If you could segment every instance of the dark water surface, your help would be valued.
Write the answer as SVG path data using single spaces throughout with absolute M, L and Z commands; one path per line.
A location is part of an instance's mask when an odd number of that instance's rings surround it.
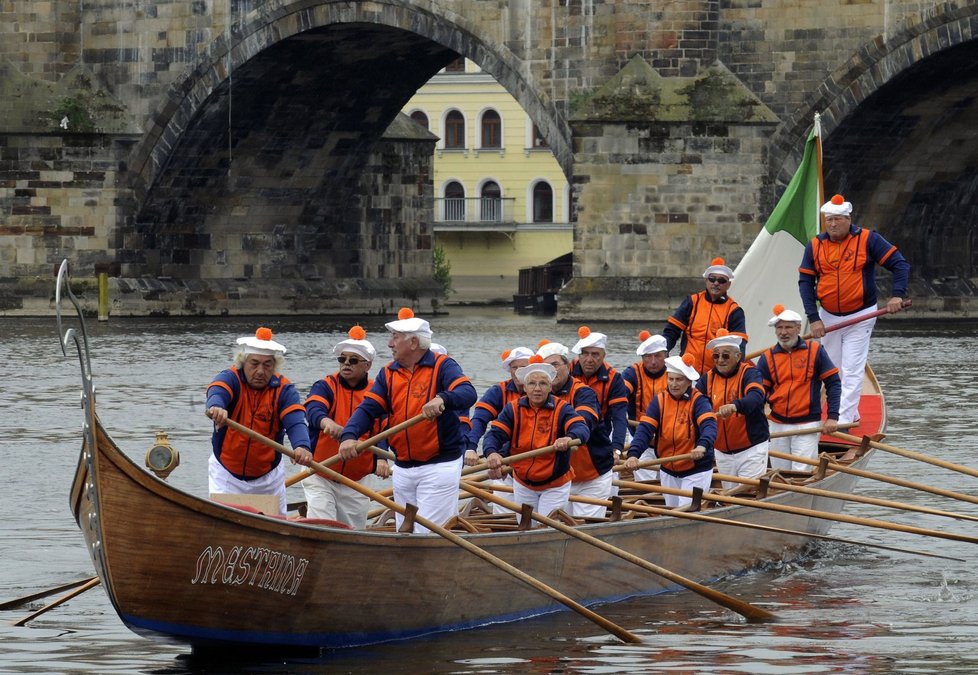
M 778 563 L 716 584 L 718 589 L 776 612 L 778 623 L 747 625 L 740 617 L 687 591 L 597 608 L 601 614 L 646 639 L 640 646 L 622 645 L 576 614 L 565 612 L 526 622 L 334 653 L 316 659 L 254 658 L 208 662 L 190 658 L 188 648 L 157 643 L 137 636 L 122 625 L 101 589 L 95 588 L 19 629 L 8 625 L 47 602 L 0 613 L 0 672 L 63 673 L 182 672 L 631 673 L 674 672 L 772 673 L 871 672 L 978 672 L 978 607 L 974 545 L 837 523 L 832 535 L 958 556 L 970 562 L 961 563 L 834 544 L 815 545 L 802 560 Z M 0 353 L 10 368 L 0 395 L 0 515 L 0 601 L 94 573 L 92 567 L 66 498 L 80 445 L 79 372 L 74 359 L 61 356 L 53 319 L 0 318 Z M 115 319 L 107 324 L 89 323 L 99 413 L 117 442 L 141 464 L 158 428 L 167 430 L 183 461 L 169 482 L 196 494 L 205 495 L 209 424 L 203 415 L 204 389 L 214 374 L 228 363 L 236 337 L 255 331 L 256 319 Z M 978 385 L 974 364 L 976 323 L 879 322 L 870 355 L 889 402 L 889 443 L 973 466 Z M 481 391 L 506 375 L 498 365 L 501 350 L 547 338 L 573 345 L 577 327 L 500 311 L 468 309 L 432 320 L 436 341 L 446 345 Z M 312 382 L 335 366 L 330 349 L 350 325 L 338 320 L 276 319 L 269 324 L 288 349 L 285 371 L 304 396 Z M 978 479 L 878 452 L 872 470 L 975 495 Z M 974 523 L 850 503 L 846 513 L 978 536 Z M 857 487 L 862 494 L 978 515 L 978 506 L 866 480 Z M 608 361 L 620 369 L 635 361 L 636 333 L 646 326 L 597 321 L 590 326 L 612 336 Z M 396 570 L 361 571 L 354 583 L 397 583 Z M 381 355 L 388 355 L 380 320 L 366 326 Z M 301 488 L 295 487 L 289 501 L 301 498 Z

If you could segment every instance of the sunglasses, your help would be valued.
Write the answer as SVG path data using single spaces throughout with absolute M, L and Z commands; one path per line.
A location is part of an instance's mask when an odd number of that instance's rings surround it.
M 722 285 L 728 283 L 729 281 L 727 278 L 714 276 L 709 276 L 707 279 L 709 283 L 714 284 L 718 284 Z
M 350 357 L 340 356 L 336 359 L 339 364 L 355 366 L 366 361 L 365 359 L 361 359 L 354 357 Z
M 716 361 L 724 361 L 729 360 L 733 358 L 733 354 L 728 353 L 724 353 L 714 352 L 713 355 L 713 359 Z

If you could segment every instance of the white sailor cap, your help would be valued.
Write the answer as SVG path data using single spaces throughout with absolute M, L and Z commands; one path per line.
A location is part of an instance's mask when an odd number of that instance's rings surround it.
M 691 355 L 687 354 L 681 357 L 679 356 L 671 356 L 665 359 L 665 367 L 668 372 L 679 374 L 684 376 L 692 382 L 699 380 L 699 374 L 692 365 L 693 359 Z
M 551 383 L 556 377 L 556 369 L 551 365 L 544 362 L 541 356 L 538 354 L 532 356 L 528 365 L 518 368 L 516 372 L 516 378 L 521 383 L 525 382 L 526 377 L 533 373 L 542 373 L 548 377 Z
M 512 362 L 517 360 L 528 359 L 534 355 L 534 352 L 530 349 L 526 347 L 517 347 L 510 350 L 504 351 L 501 355 L 502 364 L 504 369 L 508 371 Z
M 852 204 L 846 200 L 842 195 L 836 194 L 827 202 L 820 207 L 820 212 L 827 216 L 831 215 L 848 216 L 852 213 Z
M 376 350 L 370 342 L 365 339 L 366 335 L 365 330 L 358 325 L 353 327 L 348 331 L 349 339 L 342 340 L 335 345 L 333 349 L 334 355 L 338 356 L 345 352 L 352 352 L 360 356 L 368 362 L 373 362 L 376 355 Z
M 728 333 L 730 332 L 723 328 L 719 328 L 716 332 L 716 336 L 706 344 L 706 349 L 711 350 L 724 346 L 728 346 L 735 347 L 739 349 L 741 345 L 742 339 L 739 335 Z
M 581 326 L 578 330 L 578 335 L 579 339 L 572 349 L 575 354 L 580 354 L 584 348 L 595 347 L 593 348 L 607 349 L 607 335 L 603 333 L 591 331 L 588 326 Z
M 800 324 L 804 321 L 799 313 L 789 309 L 785 309 L 784 305 L 778 304 L 773 307 L 773 316 L 769 319 L 768 324 L 770 326 L 774 326 L 780 321 L 794 322 Z
M 422 319 L 415 317 L 413 312 L 410 308 L 404 307 L 398 311 L 398 320 L 392 321 L 385 324 L 386 329 L 392 332 L 396 332 L 421 336 L 431 338 L 432 334 L 429 323 Z
M 665 338 L 661 335 L 653 335 L 648 331 L 642 331 L 639 336 L 642 341 L 635 353 L 640 356 L 668 351 L 667 342 Z
M 536 354 L 540 356 L 544 359 L 554 355 L 559 355 L 569 360 L 569 351 L 567 347 L 562 344 L 546 340 L 542 340 L 538 347 Z
M 721 275 L 725 277 L 731 282 L 734 278 L 733 270 L 727 265 L 722 257 L 717 257 L 712 260 L 710 265 L 704 272 L 702 276 L 703 278 L 707 278 L 711 275 Z
M 254 336 L 241 337 L 236 340 L 237 344 L 242 345 L 242 352 L 246 354 L 273 355 L 279 354 L 284 355 L 287 351 L 284 345 L 277 342 L 272 339 L 273 335 L 271 329 L 264 327 L 259 327 Z

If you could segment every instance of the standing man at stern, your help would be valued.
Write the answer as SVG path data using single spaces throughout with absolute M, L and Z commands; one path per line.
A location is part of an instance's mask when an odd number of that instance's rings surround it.
M 284 466 L 276 450 L 226 425 L 228 418 L 280 443 L 288 436 L 295 453 L 295 463 L 308 466 L 313 459 L 305 417 L 305 411 L 295 387 L 278 372 L 284 363 L 285 347 L 272 339 L 272 330 L 260 326 L 255 335 L 238 338 L 237 343 L 240 347 L 232 366 L 220 372 L 208 386 L 205 413 L 215 423 L 212 438 L 213 451 L 209 459 L 209 493 L 278 495 L 280 514 L 287 510 Z
M 813 238 L 806 246 L 799 272 L 799 288 L 813 338 L 820 339 L 831 361 L 840 369 L 842 388 L 839 416 L 840 424 L 859 420 L 858 406 L 871 335 L 876 319 L 870 318 L 829 333 L 825 331 L 833 325 L 874 312 L 877 308 L 876 265 L 881 265 L 893 274 L 892 297 L 885 303 L 889 313 L 900 311 L 907 296 L 910 265 L 897 249 L 876 232 L 853 226 L 851 220 L 852 204 L 841 195 L 835 195 L 819 209 L 825 217 L 826 231 Z
M 402 505 L 410 503 L 418 506 L 418 515 L 441 525 L 457 513 L 457 495 L 466 445 L 465 430 L 460 420 L 477 401 L 476 391 L 455 360 L 446 355 L 436 354 L 430 350 L 432 332 L 428 322 L 415 316 L 409 308 L 401 308 L 397 320 L 386 324 L 393 360 L 380 371 L 373 385 L 347 423 L 341 435 L 339 455 L 347 460 L 357 456 L 357 439 L 369 430 L 376 419 L 386 415 L 390 427 L 421 414 L 427 419 L 389 438 L 389 445 L 396 455 L 393 477 L 394 501 Z M 420 534 L 428 533 L 428 529 L 416 523 L 414 531 Z M 404 519 L 397 513 L 396 524 L 399 529 Z

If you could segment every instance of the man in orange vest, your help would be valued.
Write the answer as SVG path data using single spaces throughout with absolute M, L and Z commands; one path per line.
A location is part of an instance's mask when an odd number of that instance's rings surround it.
M 226 425 L 228 418 L 280 443 L 288 436 L 295 454 L 294 463 L 308 466 L 313 458 L 302 402 L 292 383 L 279 372 L 284 362 L 285 347 L 274 340 L 271 329 L 260 327 L 255 335 L 239 338 L 236 344 L 241 345 L 232 366 L 220 372 L 208 386 L 205 413 L 214 423 L 212 441 L 213 451 L 209 459 L 209 489 L 211 493 L 275 495 L 279 497 L 281 515 L 287 511 L 285 473 L 279 452 Z
M 336 344 L 333 349 L 338 364 L 338 370 L 313 384 L 305 404 L 307 418 L 316 462 L 324 462 L 337 454 L 343 428 L 373 383 L 368 374 L 377 352 L 367 339 L 363 327 L 355 326 L 348 333 L 349 337 Z M 307 503 L 307 517 L 339 521 L 355 529 L 365 529 L 370 501 L 368 497 L 340 483 L 317 474 L 302 481 Z M 366 450 L 353 460 L 343 461 L 331 468 L 354 481 L 361 481 L 372 472 L 383 479 L 391 475 L 387 461 Z
M 825 217 L 826 231 L 813 238 L 806 246 L 799 272 L 799 288 L 813 338 L 820 339 L 830 359 L 840 370 L 842 390 L 839 412 L 839 423 L 859 421 L 858 407 L 871 335 L 876 319 L 870 318 L 831 332 L 825 330 L 833 325 L 874 312 L 877 308 L 876 266 L 880 265 L 893 274 L 892 295 L 885 305 L 889 313 L 900 312 L 907 297 L 910 265 L 897 249 L 876 232 L 853 226 L 851 220 L 852 204 L 841 195 L 835 195 L 820 208 Z
M 743 361 L 740 338 L 720 329 L 717 336 L 707 344 L 716 364 L 712 370 L 702 375 L 695 385 L 697 389 L 708 397 L 717 416 L 718 431 L 715 447 L 715 459 L 717 471 L 723 474 L 747 478 L 755 478 L 764 474 L 768 466 L 769 427 L 765 412 L 766 394 L 760 372 L 752 363 Z M 736 487 L 738 483 L 723 481 L 723 488 L 728 489 Z
M 718 329 L 723 328 L 742 339 L 742 350 L 747 341 L 746 320 L 743 309 L 728 296 L 729 285 L 733 278 L 733 271 L 727 266 L 722 258 L 715 258 L 704 272 L 705 290 L 687 297 L 668 320 L 661 334 L 666 338 L 668 351 L 680 341 L 680 355 L 692 355 L 693 368 L 702 373 L 713 367 L 712 353 L 706 349 L 706 344 L 715 337 Z
M 344 460 L 357 457 L 357 439 L 370 430 L 377 419 L 387 416 L 387 426 L 395 426 L 421 414 L 427 419 L 389 437 L 388 442 L 396 457 L 392 478 L 395 502 L 404 505 L 409 503 L 417 506 L 419 515 L 441 525 L 458 513 L 458 488 L 466 446 L 465 429 L 461 420 L 476 401 L 476 391 L 455 360 L 446 355 L 437 355 L 430 350 L 432 332 L 428 322 L 415 316 L 409 308 L 401 308 L 397 320 L 384 324 L 390 333 L 388 344 L 394 359 L 380 371 L 363 401 L 350 418 L 341 435 L 339 454 Z M 413 531 L 423 535 L 429 531 L 426 527 L 416 523 Z M 397 513 L 396 524 L 399 529 L 404 517 Z
M 622 376 L 628 391 L 628 416 L 636 425 L 657 393 L 665 390 L 667 382 L 665 360 L 668 356 L 668 350 L 665 338 L 660 335 L 652 335 L 647 331 L 642 331 L 639 336 L 642 341 L 636 351 L 642 360 L 624 369 Z M 633 474 L 636 481 L 649 481 L 658 479 L 658 470 L 653 469 L 636 469 Z M 645 461 L 655 458 L 654 450 L 648 448 L 639 459 Z

